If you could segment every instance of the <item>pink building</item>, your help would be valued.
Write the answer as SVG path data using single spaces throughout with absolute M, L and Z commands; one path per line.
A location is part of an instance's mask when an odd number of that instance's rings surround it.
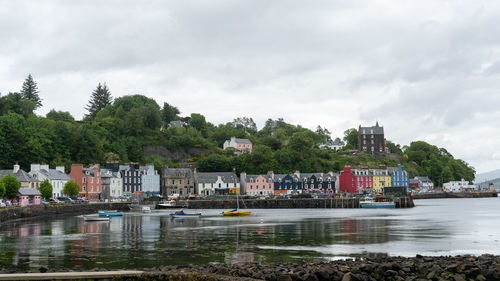
M 20 188 L 17 195 L 16 200 L 18 202 L 18 206 L 25 207 L 23 206 L 36 205 L 40 205 L 41 201 L 41 194 L 37 189 L 31 188 Z
M 252 143 L 250 140 L 246 139 L 240 139 L 233 137 L 229 140 L 226 140 L 224 144 L 223 145 L 223 149 L 225 150 L 229 148 L 235 149 L 234 150 L 236 154 L 241 154 L 245 152 L 251 153 L 252 151 Z
M 246 175 L 246 194 L 256 196 L 274 196 L 274 182 L 271 175 L 267 174 L 268 175 Z

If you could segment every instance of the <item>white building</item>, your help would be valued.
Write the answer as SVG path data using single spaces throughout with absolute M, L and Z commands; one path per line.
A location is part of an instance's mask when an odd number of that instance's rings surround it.
M 214 195 L 218 195 L 237 194 L 234 192 L 240 192 L 240 183 L 235 173 L 234 172 L 206 173 L 201 173 L 195 172 L 196 193 L 200 196 Z
M 143 193 L 149 196 L 152 195 L 160 195 L 160 176 L 155 169 L 153 165 L 149 164 L 151 165 L 144 166 L 140 166 L 141 176 L 142 189 Z
M 454 181 L 448 182 L 443 184 L 443 190 L 447 192 L 459 192 L 472 191 L 476 190 L 476 186 L 474 185 L 469 185 L 469 182 L 464 180 L 465 179 L 461 179 L 461 181 Z
M 45 181 L 43 180 L 48 179 L 52 186 L 53 192 L 52 191 L 53 198 L 63 196 L 63 189 L 65 184 L 71 179 L 65 172 L 64 166 L 57 166 L 56 169 L 49 169 L 49 165 L 33 163 L 28 174 L 34 178 L 40 181 Z
M 331 140 L 319 145 L 319 147 L 320 149 L 329 148 L 335 151 L 339 151 L 340 150 L 345 146 L 345 142 L 344 142 L 340 140 L 336 140 L 332 141 Z
M 109 169 L 100 169 L 101 182 L 102 186 L 102 193 L 101 195 L 102 199 L 112 199 L 120 197 L 123 195 L 123 179 L 120 172 L 114 172 Z

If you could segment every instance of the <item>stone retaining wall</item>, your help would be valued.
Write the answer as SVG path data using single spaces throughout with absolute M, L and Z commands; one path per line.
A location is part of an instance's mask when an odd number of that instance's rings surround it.
M 498 193 L 496 192 L 464 192 L 460 193 L 444 192 L 440 192 L 438 193 L 437 193 L 414 194 L 413 199 L 432 199 L 453 198 L 481 198 L 494 197 L 498 197 Z
M 360 208 L 360 199 L 356 198 L 326 198 L 324 199 L 246 199 L 244 200 L 240 199 L 240 208 L 245 209 L 273 209 L 306 208 Z M 236 200 L 192 200 L 186 202 L 189 209 L 232 209 L 236 208 Z M 405 208 L 414 207 L 413 201 L 409 198 L 395 199 L 396 207 L 399 208 Z
M 48 205 L 43 205 L 20 207 L 0 208 L 0 223 L 17 219 L 39 217 L 51 217 L 63 215 L 78 215 L 95 213 L 99 210 L 121 210 L 119 211 L 129 210 L 128 203 L 91 203 L 87 204 L 70 204 Z

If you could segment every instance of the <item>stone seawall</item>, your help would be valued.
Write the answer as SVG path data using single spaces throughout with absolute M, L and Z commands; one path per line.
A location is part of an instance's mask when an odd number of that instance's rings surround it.
M 71 204 L 49 205 L 42 205 L 22 207 L 18 207 L 4 208 L 0 209 L 0 223 L 16 219 L 40 217 L 53 217 L 63 215 L 80 215 L 84 214 L 97 213 L 98 210 L 121 210 L 119 211 L 129 210 L 128 203 L 91 203 L 89 204 Z
M 441 192 L 439 193 L 432 193 L 418 194 L 414 194 L 413 199 L 432 199 L 453 198 L 481 198 L 494 197 L 498 197 L 498 193 L 496 192 L 465 192 L 459 193 L 445 192 Z
M 240 199 L 240 208 L 245 209 L 262 209 L 307 208 L 360 208 L 359 199 L 357 198 L 326 198 L 324 199 L 246 199 L 244 200 Z M 236 208 L 236 200 L 192 200 L 187 202 L 188 209 L 232 209 Z M 407 208 L 414 207 L 413 201 L 409 198 L 395 199 L 396 208 Z

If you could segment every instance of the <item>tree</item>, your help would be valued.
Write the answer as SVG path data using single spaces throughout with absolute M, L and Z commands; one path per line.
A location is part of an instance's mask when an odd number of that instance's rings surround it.
M 252 118 L 244 117 L 239 117 L 235 119 L 234 119 L 232 123 L 234 127 L 242 126 L 245 130 L 246 131 L 247 129 L 252 130 L 256 132 L 257 131 L 257 127 L 256 124 Z
M 89 113 L 85 116 L 88 118 L 92 120 L 93 120 L 99 111 L 103 109 L 108 105 L 112 104 L 112 97 L 110 92 L 108 88 L 107 87 L 106 83 L 103 84 L 99 83 L 97 87 L 92 93 L 89 103 L 85 108 Z
M 60 121 L 73 122 L 74 120 L 73 116 L 70 113 L 70 112 L 57 111 L 53 109 L 48 113 L 46 114 L 46 118 L 49 119 L 56 121 Z
M 352 128 L 345 131 L 344 132 L 344 140 L 354 148 L 358 148 L 358 133 L 356 129 Z
M 199 131 L 203 131 L 205 129 L 206 125 L 206 121 L 204 116 L 200 114 L 196 113 L 192 113 L 188 123 L 189 123 L 189 125 L 195 128 Z
M 40 185 L 39 190 L 43 199 L 50 200 L 50 198 L 52 198 L 53 187 L 52 186 L 48 179 L 45 179 Z
M 74 197 L 78 195 L 80 190 L 80 188 L 76 182 L 72 179 L 73 180 L 69 180 L 64 186 L 63 189 L 63 193 L 68 196 L 70 197 Z
M 3 198 L 5 194 L 5 188 L 2 182 L 0 180 L 0 198 Z
M 39 92 L 37 87 L 37 83 L 34 80 L 31 74 L 29 74 L 27 78 L 25 80 L 23 84 L 22 89 L 20 92 L 23 98 L 30 100 L 34 102 L 36 106 L 35 108 L 38 108 L 42 106 L 41 100 L 38 94 Z
M 162 114 L 162 118 L 166 126 L 167 125 L 170 123 L 170 122 L 178 119 L 178 114 L 180 114 L 180 112 L 178 108 L 169 104 L 165 102 L 163 106 L 161 114 Z
M 15 93 L 9 93 L 8 95 L 0 97 L 0 115 L 4 115 L 10 112 L 13 112 L 24 116 L 28 116 L 32 114 L 36 107 L 36 103 L 30 100 L 26 99 L 22 97 L 21 93 L 13 92 Z
M 3 185 L 5 192 L 4 197 L 9 199 L 14 198 L 17 196 L 20 187 L 20 183 L 19 182 L 16 178 L 15 176 L 9 174 L 4 176 L 4 177 L 0 179 L 0 185 Z

